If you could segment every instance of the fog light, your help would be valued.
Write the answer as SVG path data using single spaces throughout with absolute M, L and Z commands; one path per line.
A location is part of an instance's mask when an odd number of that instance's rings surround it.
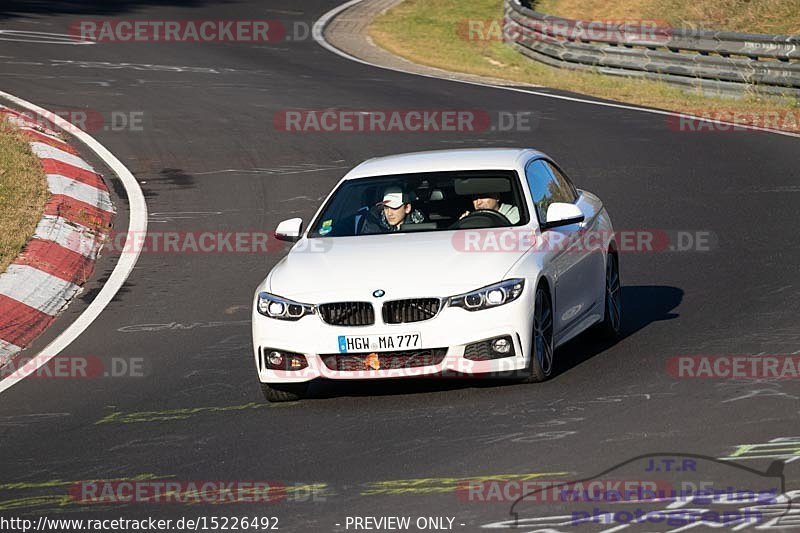
M 295 371 L 304 369 L 308 367 L 308 362 L 305 355 L 276 349 L 266 346 L 263 350 L 263 364 L 266 369 L 284 371 Z
M 464 351 L 464 358 L 476 361 L 487 361 L 515 356 L 515 351 L 512 337 L 508 335 L 487 339 L 467 345 Z
M 277 351 L 272 351 L 268 353 L 267 358 L 269 364 L 274 367 L 278 367 L 282 365 L 283 361 L 283 357 L 281 353 Z
M 491 346 L 493 351 L 499 353 L 504 354 L 508 353 L 511 349 L 511 342 L 506 338 L 499 338 L 492 341 Z

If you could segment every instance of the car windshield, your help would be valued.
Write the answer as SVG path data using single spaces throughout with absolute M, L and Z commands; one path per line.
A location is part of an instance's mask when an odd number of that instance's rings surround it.
M 401 232 L 414 232 L 514 226 L 527 224 L 528 217 L 516 172 L 504 170 L 492 171 L 443 172 L 380 176 L 347 180 L 332 195 L 310 228 L 309 237 L 332 237 Z

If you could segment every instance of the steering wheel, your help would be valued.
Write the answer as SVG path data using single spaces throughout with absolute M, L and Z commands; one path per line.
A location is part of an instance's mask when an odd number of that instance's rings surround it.
M 455 222 L 450 229 L 466 229 L 485 228 L 510 225 L 510 220 L 504 215 L 497 211 L 488 209 L 480 209 L 471 212 L 465 217 Z

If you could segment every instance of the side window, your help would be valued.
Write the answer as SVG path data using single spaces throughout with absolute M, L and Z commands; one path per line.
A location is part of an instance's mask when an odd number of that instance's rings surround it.
M 535 160 L 526 166 L 526 177 L 538 218 L 540 223 L 545 221 L 547 210 L 550 204 L 555 201 L 554 197 L 554 193 L 557 189 L 557 184 L 554 177 L 546 163 L 542 160 Z
M 556 184 L 556 192 L 554 192 L 554 201 L 569 203 L 576 203 L 578 196 L 574 187 L 567 177 L 554 165 L 546 161 L 546 164 L 551 173 Z

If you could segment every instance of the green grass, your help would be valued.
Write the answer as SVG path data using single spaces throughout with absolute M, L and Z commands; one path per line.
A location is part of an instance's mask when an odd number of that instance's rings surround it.
M 375 20 L 369 30 L 370 37 L 380 46 L 395 54 L 424 65 L 455 71 L 535 84 L 618 101 L 684 112 L 699 110 L 710 113 L 735 110 L 753 113 L 796 111 L 800 105 L 796 99 L 750 95 L 736 100 L 706 95 L 699 91 L 689 93 L 661 82 L 617 77 L 550 67 L 526 58 L 498 39 L 470 39 L 464 29 L 469 21 L 484 21 L 488 33 L 492 23 L 499 24 L 502 18 L 502 0 L 472 0 L 468 2 L 452 0 L 406 0 Z
M 569 18 L 579 18 L 589 20 L 662 20 L 668 25 L 674 27 L 695 27 L 756 33 L 784 34 L 793 35 L 800 34 L 800 0 L 584 0 L 539 0 L 535 5 L 537 10 L 547 13 Z
M 46 200 L 49 196 L 45 174 L 38 158 L 32 153 L 27 139 L 14 127 L 0 117 L 0 273 L 4 272 L 9 264 L 17 256 L 33 233 L 43 213 Z

